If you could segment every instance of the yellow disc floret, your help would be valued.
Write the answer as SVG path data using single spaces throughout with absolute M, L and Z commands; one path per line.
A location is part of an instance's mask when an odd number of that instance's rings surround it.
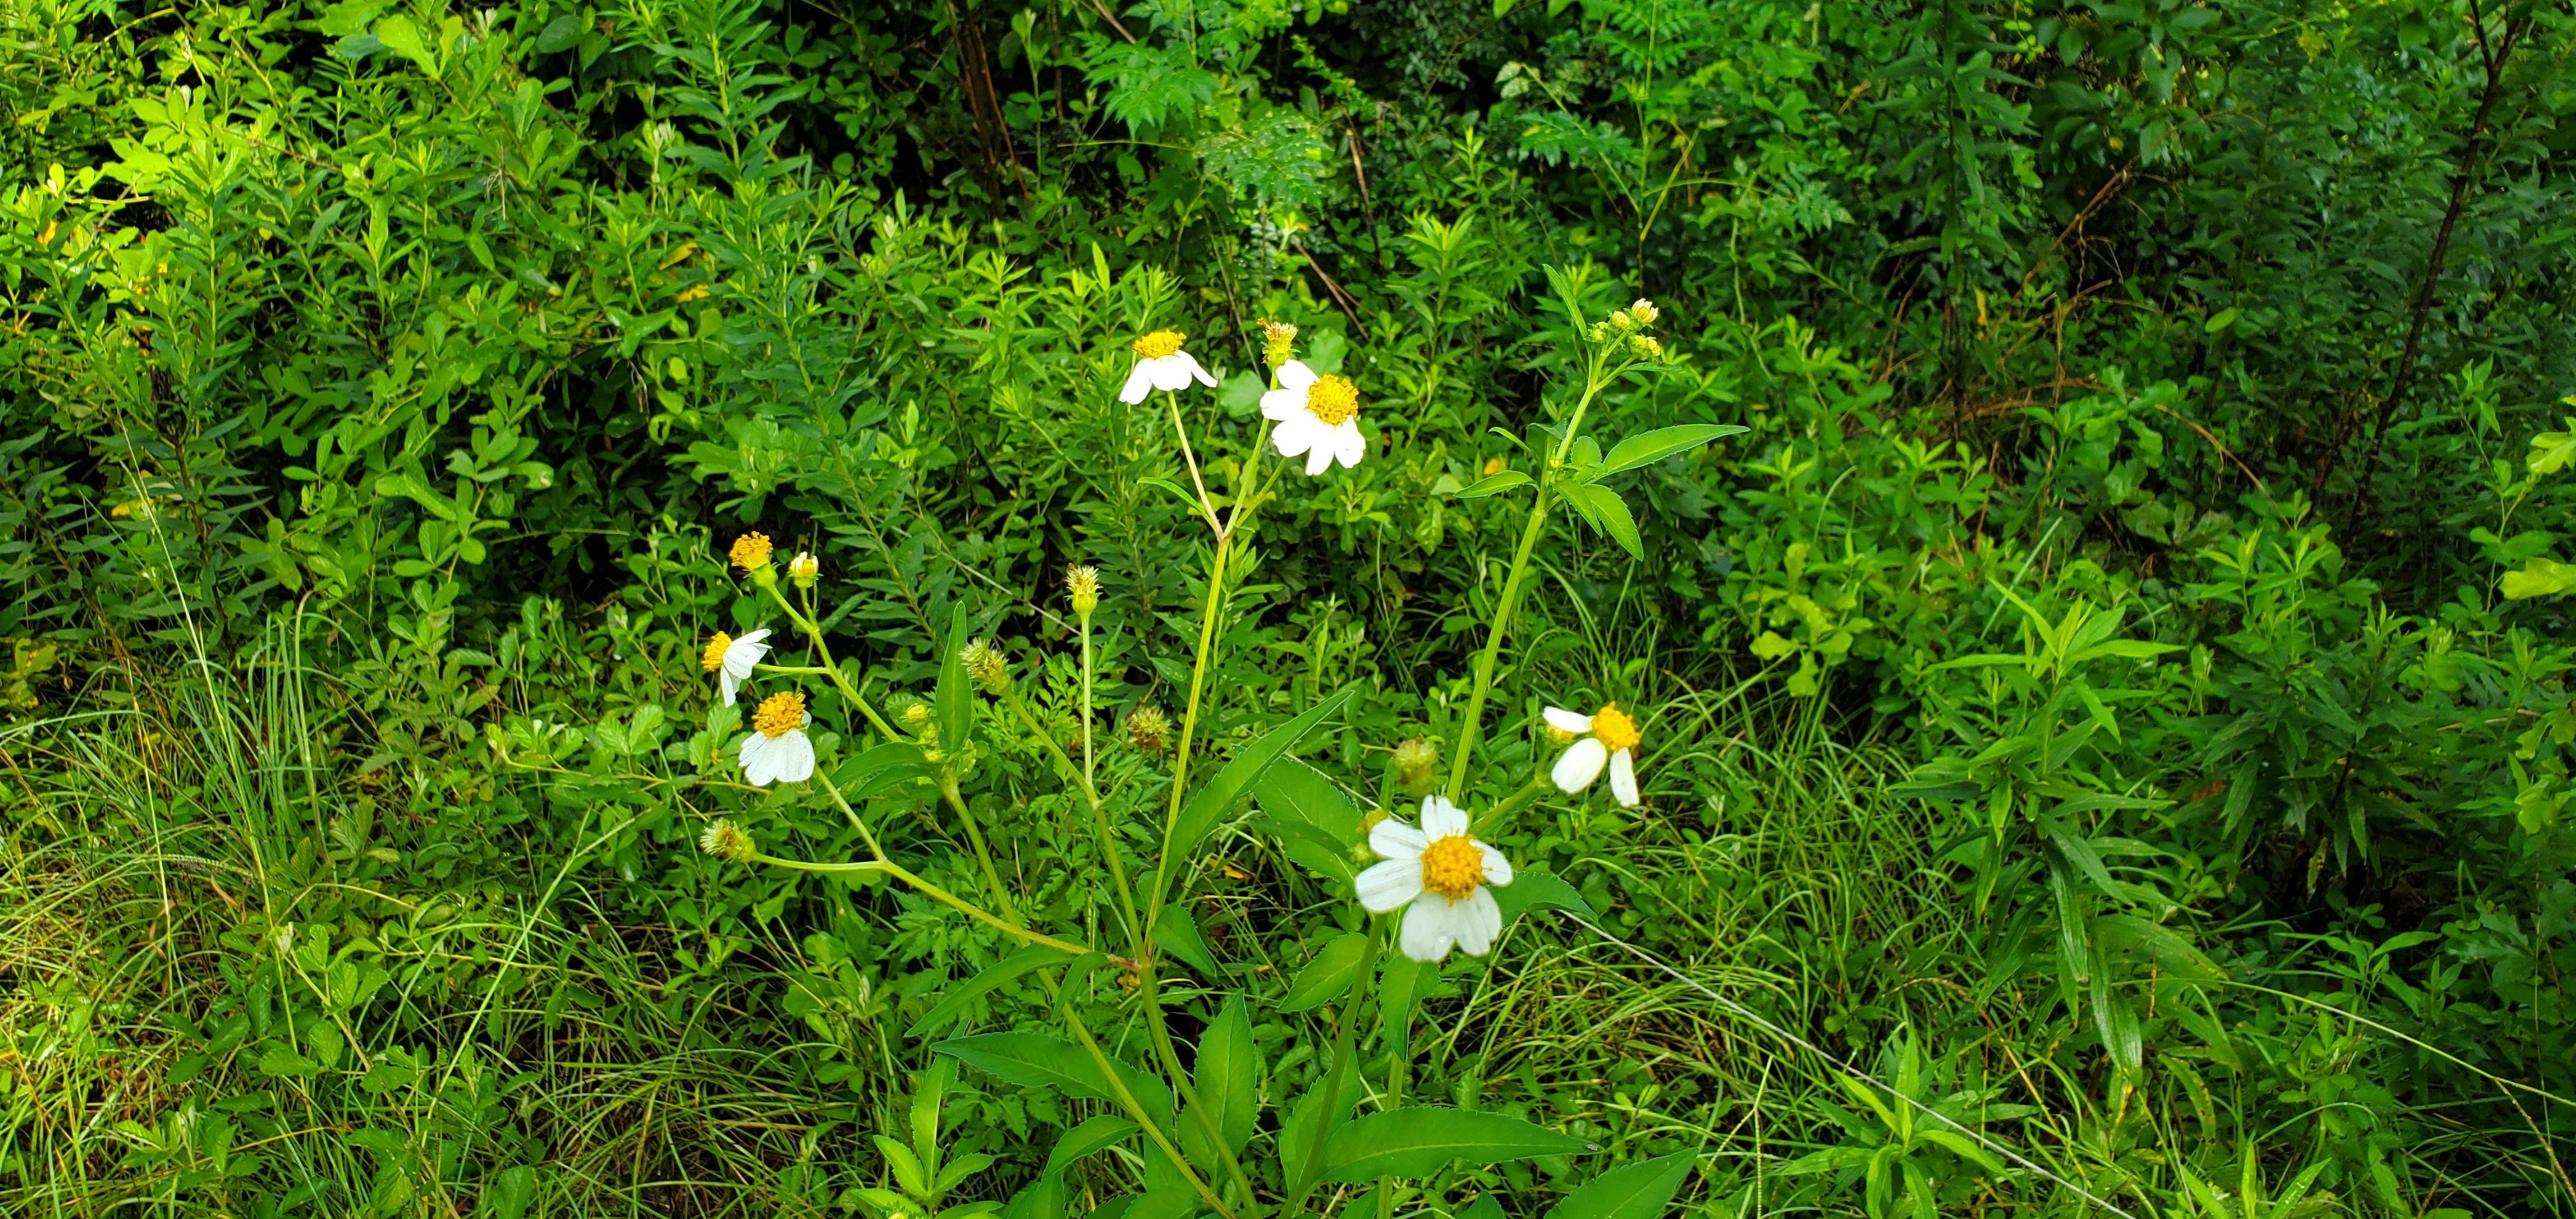
M 1483 858 L 1473 839 L 1462 835 L 1446 837 L 1431 842 L 1421 857 L 1424 887 L 1455 902 L 1466 898 L 1482 879 L 1484 870 Z
M 754 728 L 767 737 L 775 738 L 802 727 L 806 718 L 804 697 L 801 693 L 787 692 L 770 696 L 759 705 L 754 716 Z
M 1604 706 L 1593 718 L 1592 735 L 1613 753 L 1635 747 L 1641 740 L 1640 732 L 1634 720 L 1611 703 Z
M 732 642 L 732 638 L 726 633 L 719 631 L 714 634 L 705 647 L 701 660 L 703 670 L 709 672 L 717 671 L 722 667 L 726 653 Z
M 1354 417 L 1358 408 L 1358 398 L 1355 385 L 1348 379 L 1335 375 L 1327 375 L 1318 378 L 1308 389 L 1307 409 L 1319 420 L 1329 426 L 1338 426 Z
M 728 554 L 732 563 L 744 570 L 749 571 L 768 566 L 774 551 L 774 544 L 766 535 L 755 532 L 742 535 L 733 544 Z
M 1158 359 L 1170 356 L 1179 351 L 1186 337 L 1179 331 L 1160 330 L 1145 335 L 1133 341 L 1130 348 L 1138 357 L 1149 359 Z

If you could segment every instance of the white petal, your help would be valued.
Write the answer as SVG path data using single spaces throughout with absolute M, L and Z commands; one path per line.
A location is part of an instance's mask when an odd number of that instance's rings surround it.
M 1369 841 L 1373 852 L 1387 859 L 1417 861 L 1428 845 L 1428 838 L 1420 831 L 1393 817 L 1381 821 L 1371 829 Z
M 737 692 L 742 680 L 734 674 L 729 665 L 720 670 L 719 675 L 724 705 L 730 706 L 735 705 L 737 701 Z
M 1315 446 L 1319 426 L 1312 416 L 1301 408 L 1273 430 L 1273 443 L 1281 456 L 1294 457 L 1307 452 Z
M 1624 807 L 1635 808 L 1641 802 L 1634 767 L 1632 749 L 1622 749 L 1613 754 L 1610 760 L 1610 784 L 1613 795 Z
M 1309 387 L 1318 379 L 1318 375 L 1303 362 L 1291 359 L 1277 369 L 1277 382 L 1283 389 L 1299 391 L 1299 402 L 1304 401 L 1303 391 Z
M 1501 930 L 1502 921 L 1497 901 L 1488 889 L 1478 887 L 1452 908 L 1450 923 L 1459 948 L 1470 956 L 1481 956 L 1487 953 Z
M 1336 457 L 1345 468 L 1355 468 L 1366 454 L 1367 442 L 1355 420 L 1347 420 L 1333 432 L 1332 439 Z
M 784 782 L 802 782 L 812 778 L 816 767 L 816 751 L 811 739 L 802 729 L 790 731 L 777 739 L 771 753 L 774 760 L 776 777 Z
M 1477 845 L 1483 861 L 1483 878 L 1486 885 L 1507 886 L 1513 882 L 1515 871 L 1505 857 L 1492 845 L 1479 841 Z
M 775 778 L 775 769 L 770 747 L 770 738 L 756 731 L 747 737 L 738 749 L 738 761 L 743 770 L 745 781 L 755 786 L 765 786 Z
M 1438 794 L 1424 797 L 1420 812 L 1421 830 L 1426 839 L 1432 841 L 1467 834 L 1470 824 L 1469 819 L 1454 803 Z
M 1184 362 L 1189 373 L 1203 385 L 1212 388 L 1220 383 L 1191 356 L 1187 352 L 1176 353 L 1174 359 Z
M 1282 422 L 1307 413 L 1307 395 L 1303 389 L 1280 389 L 1263 392 L 1260 399 L 1261 411 L 1264 417 L 1275 422 Z
M 1585 737 L 1572 744 L 1560 757 L 1551 771 L 1551 779 L 1561 791 L 1570 794 L 1581 792 L 1597 777 L 1607 760 L 1608 750 L 1597 738 Z
M 1423 891 L 1422 870 L 1418 859 L 1389 859 L 1362 871 L 1355 880 L 1356 895 L 1363 907 L 1373 913 L 1388 913 L 1421 896 Z
M 1592 717 L 1568 710 L 1551 706 L 1543 712 L 1546 722 L 1560 731 L 1578 735 L 1589 733 L 1592 727 Z
M 1125 382 L 1120 395 L 1121 400 L 1129 404 L 1137 404 L 1143 402 L 1152 388 L 1152 374 L 1149 367 L 1151 361 L 1140 359 Z
M 1192 379 L 1192 370 L 1196 367 L 1195 361 L 1185 353 L 1176 354 L 1148 362 L 1153 366 L 1152 381 L 1156 389 L 1169 392 L 1176 392 L 1187 387 Z
M 756 665 L 762 661 L 771 649 L 763 640 L 772 632 L 763 630 L 742 637 L 729 645 L 722 657 L 721 666 L 726 674 L 737 681 L 747 680 L 753 675 Z
M 1331 467 L 1334 459 L 1332 431 L 1319 421 L 1310 425 L 1310 446 L 1306 451 L 1306 475 L 1319 476 Z
M 1400 948 L 1409 957 L 1419 962 L 1436 963 L 1443 960 L 1458 937 L 1455 930 L 1455 908 L 1446 898 L 1427 892 L 1407 909 L 1400 933 Z
M 736 645 L 762 643 L 775 632 L 769 628 L 764 628 L 748 633 L 735 641 Z M 766 651 L 768 647 L 764 646 L 762 650 Z

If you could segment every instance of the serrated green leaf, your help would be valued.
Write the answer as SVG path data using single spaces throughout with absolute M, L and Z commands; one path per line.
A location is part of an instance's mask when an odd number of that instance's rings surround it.
M 1588 522 L 1616 542 L 1635 559 L 1643 561 L 1642 544 L 1633 517 L 1624 501 L 1614 492 L 1595 483 L 1576 483 L 1563 488 L 1564 497 L 1580 511 Z
M 1352 694 L 1347 688 L 1330 695 L 1304 713 L 1259 738 L 1238 748 L 1225 765 L 1185 803 L 1165 845 L 1159 885 L 1166 890 L 1177 870 L 1204 837 L 1247 791 L 1265 769 L 1295 745 L 1307 732 L 1340 709 Z
M 1700 447 L 1722 438 L 1747 432 L 1747 428 L 1736 425 L 1685 424 L 1658 429 L 1624 439 L 1614 445 L 1592 477 L 1596 479 L 1653 463 L 1682 452 Z
M 1070 958 L 1060 949 L 1033 945 L 1021 949 L 963 982 L 952 987 L 942 999 L 905 1030 L 908 1037 L 920 1037 L 926 1032 L 944 1030 L 976 1000 L 1005 984 L 1047 964 L 1068 962 Z
M 1597 920 L 1598 914 L 1568 882 L 1546 870 L 1527 869 L 1517 872 L 1512 884 L 1492 888 L 1506 928 L 1526 910 L 1542 907 L 1552 907 L 1567 910 L 1589 920 Z
M 1326 946 L 1301 970 L 1277 1010 L 1284 1012 L 1304 1011 L 1338 998 L 1348 990 L 1356 975 L 1367 946 L 1366 937 L 1359 933 L 1344 933 Z
M 1574 1190 L 1547 1213 L 1547 1219 L 1658 1219 L 1688 1178 L 1698 1153 L 1685 1151 L 1611 1169 Z
M 1042 1170 L 1042 1175 L 1057 1175 L 1081 1159 L 1138 1132 L 1141 1128 L 1131 1120 L 1112 1114 L 1098 1114 L 1087 1119 L 1061 1137 L 1049 1155 Z
M 1529 475 L 1516 471 L 1507 470 L 1482 477 L 1457 492 L 1455 498 L 1463 500 L 1480 499 L 1522 486 L 1529 485 L 1534 481 Z
M 1585 1141 L 1506 1114 L 1415 1105 L 1371 1114 L 1339 1127 L 1326 1142 L 1326 1182 L 1361 1183 L 1380 1176 L 1425 1177 L 1460 1159 L 1487 1164 L 1584 1150 Z

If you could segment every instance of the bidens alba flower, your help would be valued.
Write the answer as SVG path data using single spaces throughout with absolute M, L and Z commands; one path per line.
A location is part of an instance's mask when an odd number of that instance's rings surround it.
M 1634 808 L 1641 802 L 1634 767 L 1634 751 L 1641 738 L 1636 722 L 1612 702 L 1590 716 L 1551 706 L 1544 713 L 1547 724 L 1561 732 L 1579 736 L 1557 760 L 1549 777 L 1565 794 L 1576 794 L 1587 788 L 1608 764 L 1612 792 L 1621 805 Z
M 1319 476 L 1337 460 L 1346 468 L 1354 468 L 1366 453 L 1367 443 L 1357 426 L 1358 398 L 1354 383 L 1338 375 L 1318 375 L 1301 361 L 1291 360 L 1279 366 L 1277 377 L 1281 388 L 1264 393 L 1259 401 L 1263 415 L 1277 424 L 1272 437 L 1279 453 L 1286 457 L 1307 456 L 1306 474 Z
M 764 628 L 736 639 L 720 631 L 712 636 L 701 655 L 703 671 L 719 673 L 723 702 L 728 706 L 736 704 L 738 686 L 751 678 L 756 667 L 771 649 L 764 641 L 773 632 Z
M 1453 945 L 1473 956 L 1485 955 L 1502 929 L 1501 911 L 1488 886 L 1510 885 L 1514 870 L 1496 849 L 1469 836 L 1469 817 L 1448 800 L 1436 795 L 1423 799 L 1418 829 L 1391 817 L 1371 829 L 1370 847 L 1385 859 L 1357 876 L 1356 893 L 1364 909 L 1383 914 L 1407 906 L 1398 941 L 1403 952 L 1414 960 L 1432 964 L 1443 960 Z
M 801 693 L 788 692 L 771 696 L 759 705 L 754 716 L 754 732 L 739 746 L 738 761 L 748 782 L 758 787 L 774 782 L 800 782 L 811 778 L 815 770 L 816 752 L 804 729 L 811 720 Z
M 1133 341 L 1130 347 L 1138 359 L 1121 392 L 1121 399 L 1130 404 L 1142 403 L 1152 390 L 1174 392 L 1187 387 L 1194 378 L 1203 385 L 1214 387 L 1219 383 L 1191 356 L 1180 349 L 1185 337 L 1181 332 L 1162 330 L 1145 335 Z

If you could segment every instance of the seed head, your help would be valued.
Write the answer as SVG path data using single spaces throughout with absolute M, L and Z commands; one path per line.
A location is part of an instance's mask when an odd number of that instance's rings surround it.
M 1274 367 L 1284 364 L 1291 358 L 1294 341 L 1298 332 L 1295 326 L 1287 323 L 1264 319 L 1258 323 L 1264 334 L 1264 353 L 1266 362 Z
M 1001 651 L 987 641 L 980 639 L 968 644 L 960 656 L 969 677 L 989 695 L 1002 696 L 1010 691 L 1011 679 L 1006 659 Z
M 1430 793 L 1438 761 L 1439 751 L 1437 743 L 1425 738 L 1413 738 L 1401 743 L 1393 750 L 1399 788 L 1409 797 L 1418 799 Z
M 1078 615 L 1087 618 L 1097 609 L 1100 592 L 1099 576 L 1096 568 L 1084 565 L 1068 566 L 1066 581 L 1072 607 Z
M 1154 705 L 1146 704 L 1132 709 L 1127 720 L 1127 733 L 1130 743 L 1139 750 L 1151 754 L 1161 754 L 1168 745 L 1169 721 L 1164 712 Z
M 756 845 L 747 833 L 728 820 L 720 819 L 708 826 L 699 839 L 699 845 L 704 853 L 731 862 L 748 862 L 756 853 Z

